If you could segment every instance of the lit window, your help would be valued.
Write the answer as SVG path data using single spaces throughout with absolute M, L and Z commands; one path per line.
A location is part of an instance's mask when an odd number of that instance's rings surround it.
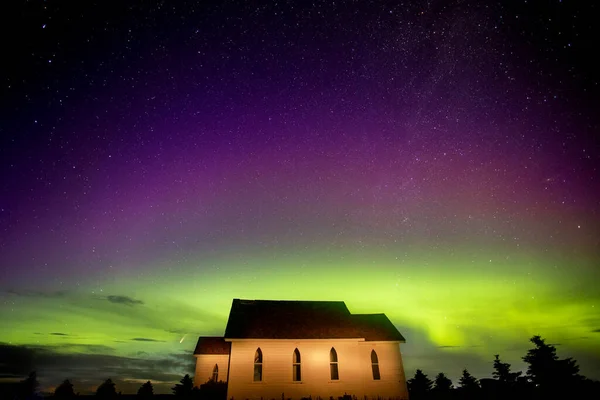
M 218 380 L 218 366 L 216 363 L 213 369 L 212 376 L 212 381 L 217 382 Z
M 260 348 L 258 348 L 255 353 L 254 360 L 254 371 L 253 380 L 256 381 L 262 381 L 262 377 L 263 358 L 262 352 Z
M 330 376 L 331 380 L 339 380 L 338 365 L 338 359 L 336 350 L 332 347 L 330 351 Z
M 371 356 L 372 369 L 373 379 L 376 380 L 380 380 L 380 375 L 378 359 L 376 352 L 372 349 Z
M 301 362 L 300 353 L 298 349 L 296 348 L 293 353 L 293 381 L 297 381 L 297 382 L 301 381 Z

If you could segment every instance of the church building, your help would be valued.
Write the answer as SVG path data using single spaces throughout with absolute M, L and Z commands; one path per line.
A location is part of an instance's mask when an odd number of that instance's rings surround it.
M 210 380 L 227 382 L 227 400 L 242 400 L 300 399 L 307 398 L 337 399 L 345 394 L 355 396 L 359 399 L 383 399 L 406 400 L 408 395 L 400 347 L 405 339 L 385 314 L 351 314 L 343 301 L 283 301 L 234 299 L 225 331 L 224 337 L 200 337 L 194 352 L 196 358 L 195 385 L 200 385 Z

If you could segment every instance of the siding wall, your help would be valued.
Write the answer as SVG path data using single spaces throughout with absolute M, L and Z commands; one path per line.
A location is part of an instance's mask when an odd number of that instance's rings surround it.
M 336 399 L 346 393 L 356 395 L 360 400 L 363 396 L 402 399 L 408 399 L 404 373 L 398 342 L 367 342 L 356 340 L 256 340 L 254 341 L 232 341 L 228 393 L 228 399 L 241 400 L 249 399 L 256 400 L 261 399 L 266 400 L 288 398 L 296 400 L 310 395 L 314 399 L 318 396 L 326 400 L 332 395 Z M 253 382 L 253 364 L 255 351 L 259 346 L 263 354 L 263 382 Z M 302 382 L 292 382 L 292 358 L 295 347 L 301 352 Z M 330 366 L 329 355 L 331 347 L 335 347 L 338 357 L 339 380 L 333 382 L 330 378 Z M 373 348 L 378 355 L 381 380 L 373 380 L 370 355 Z
M 194 385 L 199 386 L 212 378 L 213 369 L 216 363 L 218 366 L 218 380 L 226 382 L 228 369 L 229 356 L 227 355 L 201 354 L 203 355 L 196 355 L 196 364 L 194 380 Z

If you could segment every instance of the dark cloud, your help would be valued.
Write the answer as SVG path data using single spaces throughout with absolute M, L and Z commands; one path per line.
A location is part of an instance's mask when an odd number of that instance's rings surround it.
M 131 306 L 144 304 L 144 302 L 143 301 L 134 299 L 128 296 L 117 296 L 111 295 L 106 298 L 109 302 L 117 304 L 121 304 Z
M 590 332 L 596 333 L 600 333 L 600 329 L 595 329 Z
M 447 345 L 445 346 L 437 346 L 437 348 L 459 348 L 460 346 Z
M 149 342 L 164 342 L 163 340 L 159 340 L 148 338 L 132 338 L 131 341 Z
M 10 377 L 23 378 L 31 371 L 36 370 L 40 381 L 42 390 L 56 385 L 65 379 L 72 379 L 75 385 L 75 391 L 84 394 L 93 393 L 96 387 L 104 380 L 109 377 L 117 383 L 117 390 L 127 393 L 135 393 L 141 384 L 149 379 L 153 382 L 156 393 L 171 393 L 171 387 L 180 380 L 183 375 L 194 373 L 195 360 L 191 353 L 175 353 L 157 357 L 148 357 L 147 353 L 140 352 L 134 357 L 126 357 L 86 352 L 86 346 L 81 346 L 74 352 L 76 345 L 64 346 L 43 346 L 35 347 L 0 344 L 0 377 Z M 96 350 L 107 346 L 96 346 Z M 92 345 L 87 347 L 92 350 Z
M 58 332 L 53 332 L 51 333 L 50 334 L 50 335 L 59 336 L 70 336 L 69 334 Z
M 34 349 L 43 350 L 50 350 L 60 352 L 79 352 L 97 354 L 109 354 L 113 353 L 115 349 L 109 346 L 103 345 L 89 344 L 67 343 L 62 343 L 64 344 L 51 345 L 39 347 L 37 346 L 28 346 Z
M 4 343 L 0 343 L 0 377 L 21 377 L 27 375 L 34 367 L 34 351 L 28 348 L 19 346 L 14 346 Z
M 3 293 L 10 295 L 18 296 L 23 297 L 32 297 L 53 298 L 58 298 L 65 297 L 68 293 L 65 291 L 44 291 L 22 290 L 14 290 L 10 289 L 8 290 L 4 290 Z

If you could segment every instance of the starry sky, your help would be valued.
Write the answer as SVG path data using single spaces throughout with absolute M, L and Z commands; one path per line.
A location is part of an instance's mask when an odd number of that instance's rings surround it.
M 78 392 L 86 393 L 110 376 L 122 392 L 133 392 L 149 378 L 165 394 L 183 374 L 193 372 L 193 349 L 198 335 L 222 335 L 233 298 L 343 300 L 354 313 L 385 312 L 408 340 L 402 348 L 407 376 L 419 368 L 431 376 L 444 371 L 455 381 L 464 367 L 479 378 L 491 376 L 494 353 L 520 371 L 530 336 L 538 333 L 557 346 L 560 357 L 575 356 L 585 376 L 600 379 L 600 297 L 599 62 L 594 59 L 597 5 L 578 1 L 344 1 L 96 2 L 35 1 L 2 3 L 4 48 L 0 73 L 0 328 L 0 380 L 16 380 L 36 368 L 45 391 L 69 377 Z

